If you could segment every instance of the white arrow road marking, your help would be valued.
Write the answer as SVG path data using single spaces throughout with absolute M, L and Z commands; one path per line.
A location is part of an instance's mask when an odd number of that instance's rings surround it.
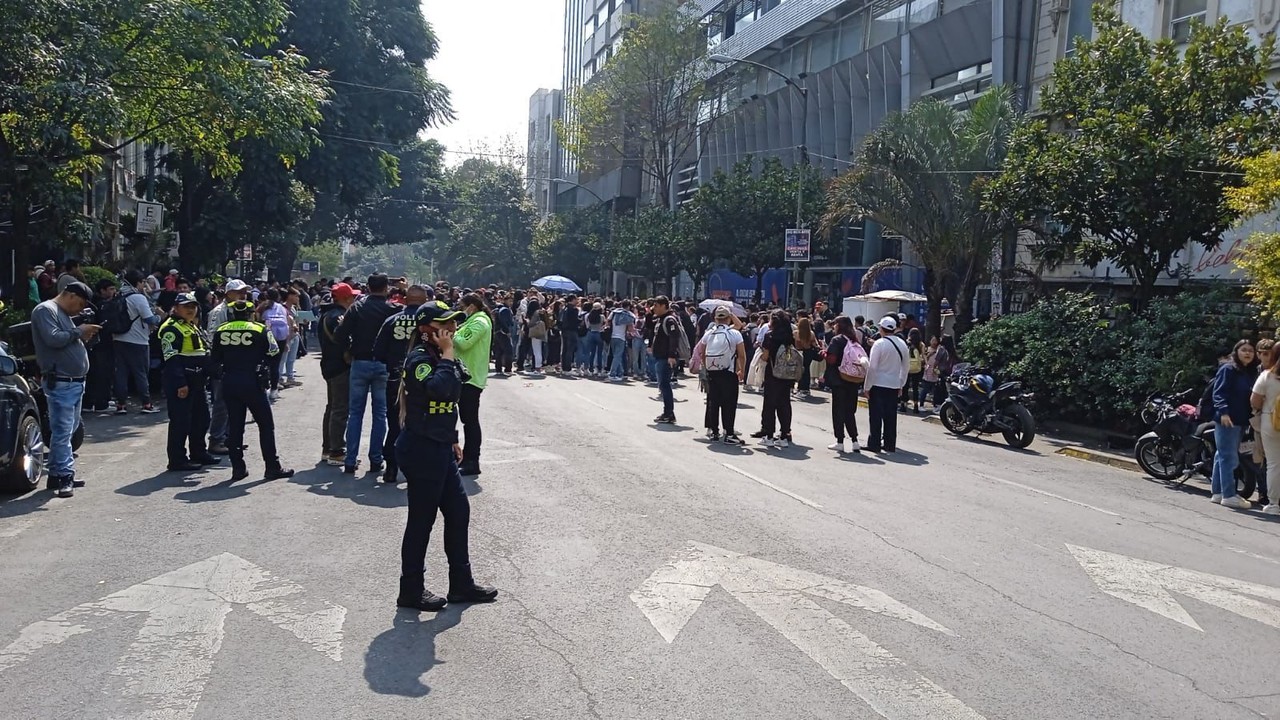
M 134 642 L 121 657 L 113 673 L 124 680 L 124 696 L 140 699 L 147 709 L 136 716 L 181 719 L 193 716 L 211 671 L 214 657 L 223 642 L 225 617 L 237 604 L 277 625 L 336 662 L 341 660 L 342 630 L 346 609 L 334 604 L 297 597 L 304 590 L 300 585 L 275 577 L 263 569 L 232 554 L 225 553 L 160 576 L 25 627 L 14 641 L 0 651 L 0 672 L 21 664 L 41 649 L 58 644 L 132 612 L 148 615 Z
M 1262 585 L 1068 544 L 1068 549 L 1098 587 L 1107 594 L 1146 609 L 1199 631 L 1204 631 L 1170 593 L 1179 593 L 1280 630 L 1280 607 L 1261 602 L 1256 597 L 1280 602 L 1280 588 Z
M 705 544 L 695 543 L 657 570 L 630 597 L 668 643 L 672 643 L 715 586 L 719 585 L 779 632 L 880 715 L 891 720 L 927 720 L 950 719 L 979 720 L 983 717 L 939 686 L 914 671 L 882 647 L 805 596 L 812 595 L 895 618 L 951 636 L 954 632 L 878 590 L 788 567 Z

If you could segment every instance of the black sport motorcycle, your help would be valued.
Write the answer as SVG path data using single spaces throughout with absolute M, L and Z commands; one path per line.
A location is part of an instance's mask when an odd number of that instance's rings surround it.
M 939 416 L 945 428 L 958 436 L 976 431 L 979 435 L 1000 433 L 1011 447 L 1022 449 L 1028 447 L 1035 437 L 1036 421 L 1024 403 L 1030 401 L 1034 395 L 1023 391 L 1021 383 L 1016 381 L 1004 382 L 997 386 L 992 376 L 965 362 L 955 366 L 948 381 L 948 397 L 940 407 Z

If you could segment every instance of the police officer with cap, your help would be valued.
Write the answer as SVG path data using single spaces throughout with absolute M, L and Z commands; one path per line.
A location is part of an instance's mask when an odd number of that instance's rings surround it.
M 258 426 L 260 446 L 266 468 L 264 478 L 269 480 L 291 477 L 295 470 L 284 468 L 279 461 L 274 433 L 274 420 L 264 381 L 270 374 L 269 363 L 277 362 L 279 348 L 274 337 L 265 325 L 251 321 L 254 305 L 246 300 L 234 300 L 227 303 L 229 321 L 218 327 L 213 336 L 212 353 L 215 368 L 221 370 L 222 398 L 226 405 L 228 417 L 228 448 L 233 468 L 232 481 L 244 480 L 249 474 L 244 457 L 244 433 L 247 409 Z
M 210 422 L 210 411 L 205 390 L 208 371 L 209 349 L 205 333 L 198 323 L 199 307 L 195 296 L 183 292 L 175 298 L 171 316 L 160 327 L 158 333 L 163 359 L 162 382 L 166 396 L 169 419 L 167 449 L 169 470 L 177 472 L 197 470 L 203 466 L 217 464 L 219 459 L 207 451 L 206 436 Z M 186 452 L 189 443 L 190 457 Z
M 399 467 L 408 479 L 408 519 L 402 546 L 402 572 L 397 606 L 437 612 L 449 603 L 490 602 L 497 598 L 497 589 L 476 584 L 472 575 L 468 550 L 469 503 L 458 468 L 462 453 L 457 433 L 458 403 L 467 374 L 454 355 L 453 337 L 458 320 L 466 316 L 439 302 L 425 302 L 415 316 L 420 341 L 405 359 L 402 386 L 401 411 L 403 429 L 395 447 Z M 449 587 L 447 601 L 424 588 L 425 555 L 438 511 L 444 518 L 444 550 L 449 564 Z

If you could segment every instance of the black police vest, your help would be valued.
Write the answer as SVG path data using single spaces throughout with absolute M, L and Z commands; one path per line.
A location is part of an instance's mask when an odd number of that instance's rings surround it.
M 458 415 L 457 404 L 461 394 L 462 372 L 457 362 L 440 358 L 426 348 L 420 347 L 409 353 L 405 361 L 403 378 L 405 417 L 405 429 L 417 436 L 437 442 L 456 443 L 458 439 L 456 427 Z
M 272 356 L 277 355 L 278 349 L 273 337 L 262 324 L 243 320 L 234 320 L 221 325 L 214 333 L 213 339 L 215 357 L 221 364 L 225 373 L 240 374 L 252 374 Z

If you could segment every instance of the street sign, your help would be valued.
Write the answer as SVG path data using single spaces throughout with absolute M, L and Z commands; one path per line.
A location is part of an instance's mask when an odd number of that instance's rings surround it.
M 811 262 L 811 253 L 810 230 L 806 229 L 788 229 L 784 231 L 784 258 L 787 263 Z
M 796 569 L 705 544 L 694 543 L 652 574 L 630 597 L 668 643 L 672 643 L 717 584 L 822 667 L 886 720 L 927 720 L 945 717 L 952 720 L 982 720 L 982 716 L 933 682 L 914 671 L 882 647 L 810 598 L 819 598 L 900 620 L 952 637 L 952 631 L 878 590 Z
M 1138 606 L 1203 633 L 1203 630 L 1171 593 L 1177 593 L 1280 630 L 1280 607 L 1262 601 L 1280 602 L 1280 588 L 1273 587 L 1195 571 L 1068 544 L 1068 549 L 1093 581 L 1104 593 Z
M 0 650 L 0 673 L 29 660 L 33 655 L 83 634 L 121 623 L 140 626 L 131 645 L 122 653 L 112 674 L 122 679 L 122 701 L 131 717 L 159 717 L 188 720 L 194 715 L 213 668 L 214 659 L 226 636 L 226 616 L 237 606 L 267 620 L 335 662 L 341 661 L 345 607 L 303 597 L 304 589 L 234 555 L 225 552 L 60 613 L 24 628 L 12 643 Z M 77 653 L 82 653 L 99 643 L 78 643 Z M 55 668 L 65 662 L 50 662 Z
M 157 202 L 139 201 L 137 205 L 137 212 L 136 231 L 145 234 L 154 234 L 162 227 L 163 215 L 163 205 Z
M 239 259 L 249 261 L 253 259 L 253 246 L 250 244 L 245 244 L 239 252 Z
M 319 261 L 302 261 L 300 264 L 300 272 L 308 272 L 319 273 Z
M 180 241 L 181 243 L 180 233 L 175 231 L 171 235 L 168 246 L 168 256 L 172 259 L 178 258 L 180 254 Z

